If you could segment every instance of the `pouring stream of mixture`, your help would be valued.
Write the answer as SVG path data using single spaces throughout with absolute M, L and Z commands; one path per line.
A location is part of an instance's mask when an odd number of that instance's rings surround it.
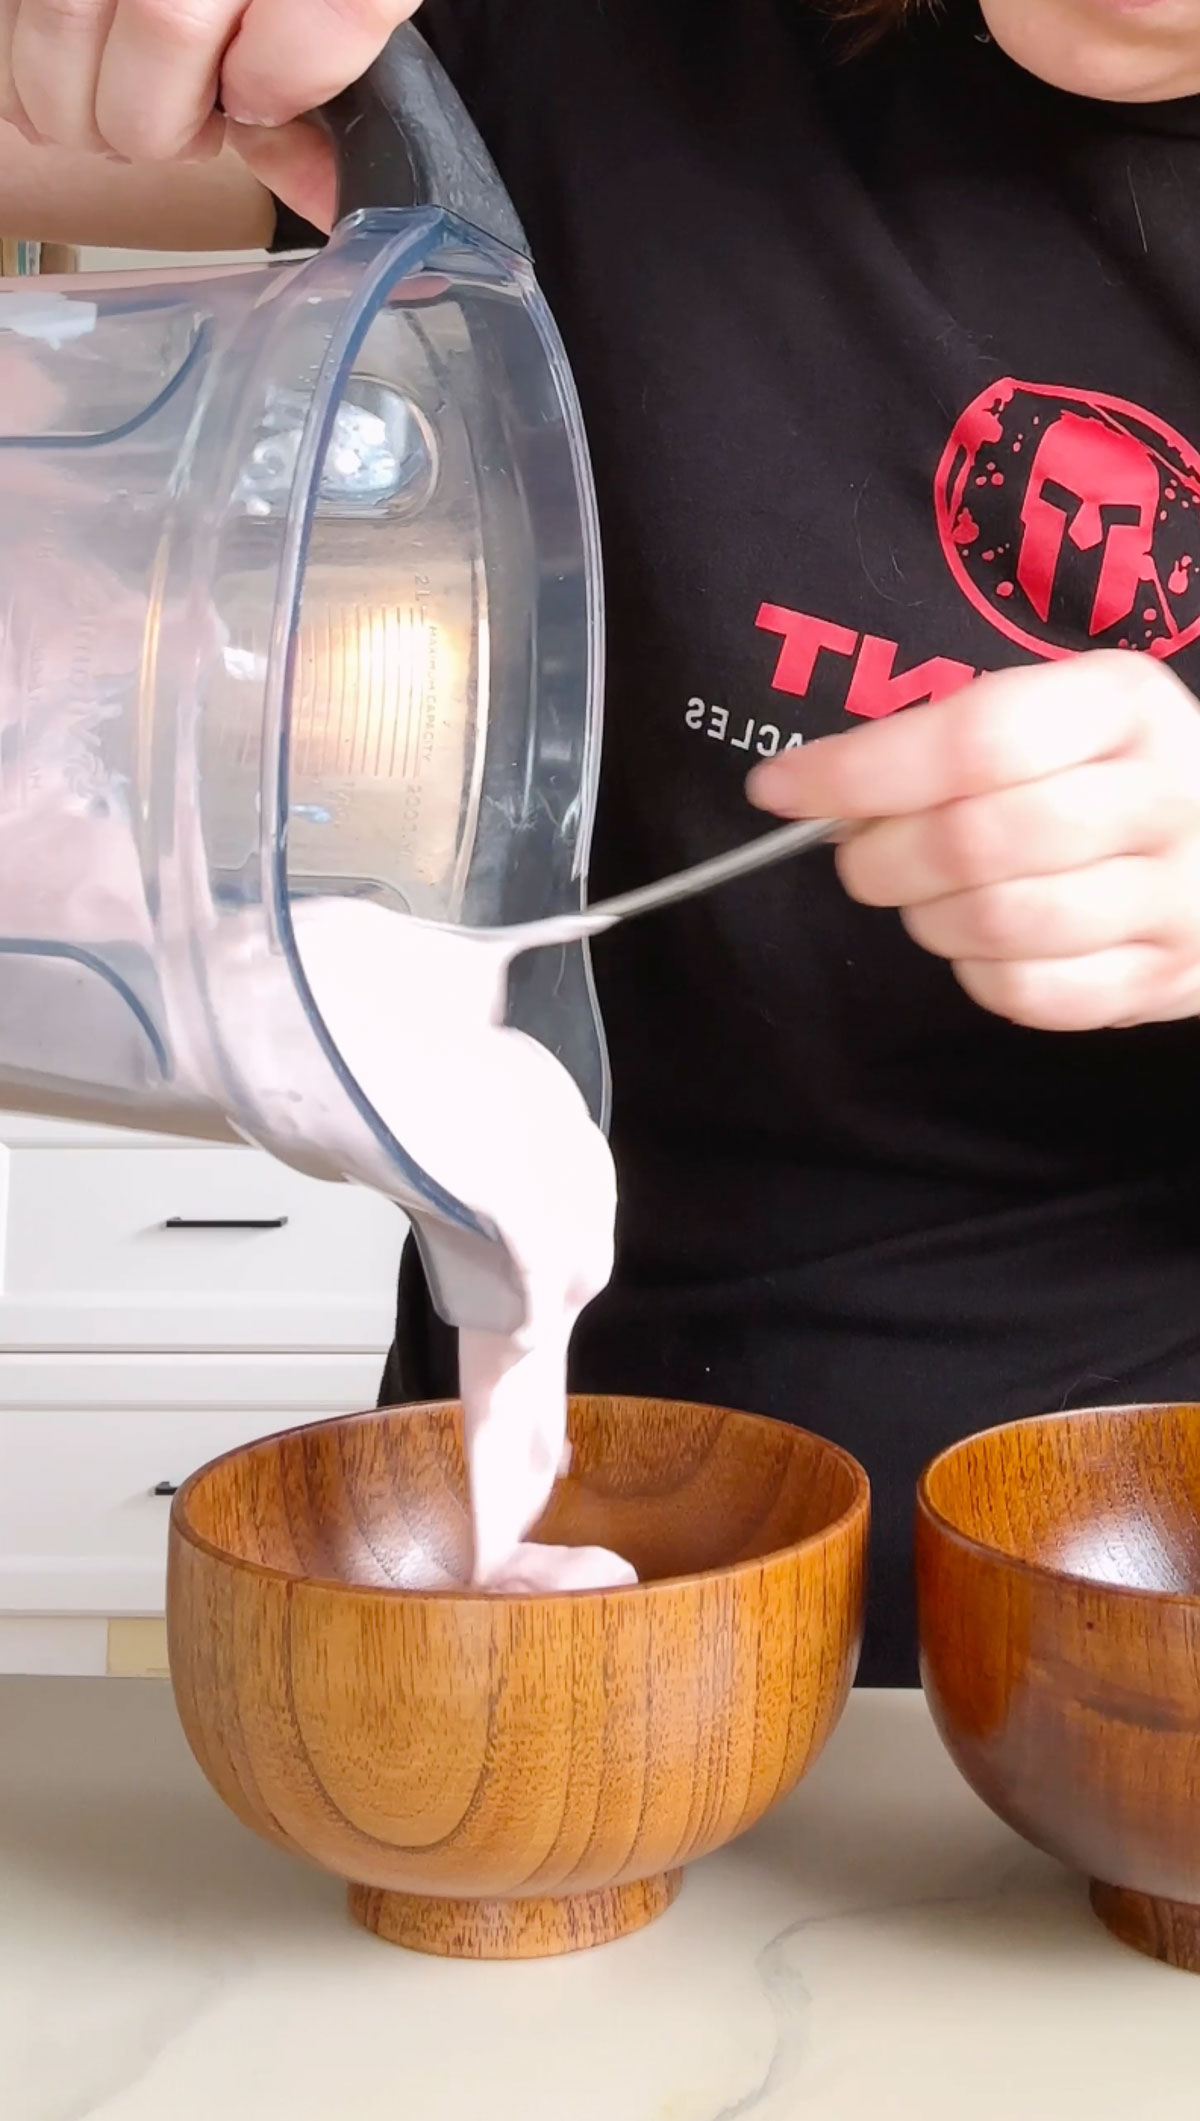
M 616 1184 L 611 1152 L 569 1073 L 540 1043 L 503 1023 L 509 964 L 521 945 L 509 935 L 441 928 L 364 901 L 328 897 L 294 904 L 292 928 L 306 979 L 341 1058 L 384 1123 L 415 1161 L 502 1234 L 524 1285 L 526 1319 L 514 1333 L 460 1332 L 460 1381 L 474 1538 L 473 1582 L 489 1590 L 539 1593 L 630 1584 L 637 1574 L 625 1561 L 601 1549 L 533 1544 L 528 1539 L 567 1460 L 566 1366 L 569 1341 L 580 1311 L 606 1286 L 612 1272 Z M 301 1052 L 281 1075 L 279 1046 L 266 1037 L 258 1093 L 261 1105 L 286 1099 L 288 1128 L 299 1144 L 329 1147 L 323 1065 L 307 1077 Z M 240 954 L 229 921 L 220 925 L 219 1007 L 265 1023 L 273 981 L 291 981 L 281 957 L 265 962 L 258 937 Z M 374 1182 L 386 1191 L 382 1154 Z

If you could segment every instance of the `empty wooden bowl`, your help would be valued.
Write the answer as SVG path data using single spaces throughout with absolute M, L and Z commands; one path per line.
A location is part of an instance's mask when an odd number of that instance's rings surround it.
M 1200 1408 L 1187 1406 L 1075 1412 L 1005 1426 L 957 1445 L 934 1462 L 921 1483 L 918 1512 L 918 1573 L 923 1679 L 943 1740 L 968 1781 L 993 1810 L 1035 1844 L 1090 1877 L 1095 1911 L 1123 1942 L 1179 1966 L 1200 1972 Z
M 449 1404 L 370 1414 L 310 1426 L 237 1450 L 193 1476 L 174 1500 L 167 1612 L 172 1678 L 183 1725 L 201 1768 L 235 1813 L 258 1833 L 351 1882 L 352 1913 L 379 1936 L 426 1951 L 469 1957 L 530 1957 L 584 1947 L 638 1929 L 672 1902 L 685 1865 L 747 1829 L 806 1772 L 837 1721 L 852 1683 L 861 1635 L 868 1496 L 865 1474 L 843 1451 L 798 1429 L 747 1415 L 671 1403 L 592 1399 L 572 1404 L 573 1461 L 539 1529 L 547 1540 L 608 1545 L 632 1560 L 643 1580 L 636 1588 L 545 1597 L 481 1595 L 468 1590 L 469 1536 L 459 1411 Z

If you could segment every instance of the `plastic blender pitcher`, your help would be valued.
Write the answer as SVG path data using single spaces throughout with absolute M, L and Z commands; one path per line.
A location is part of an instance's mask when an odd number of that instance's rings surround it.
M 343 217 L 328 248 L 310 260 L 221 270 L 0 283 L 0 1104 L 193 1136 L 241 1136 L 318 1175 L 382 1182 L 412 1216 L 438 1306 L 452 1323 L 507 1329 L 521 1319 L 519 1288 L 497 1234 L 408 1155 L 364 1097 L 329 1037 L 297 951 L 292 913 L 305 896 L 351 895 L 437 921 L 491 928 L 580 907 L 598 764 L 603 644 L 593 490 L 574 388 L 509 201 L 456 96 L 415 31 L 404 29 L 367 81 L 324 114 L 339 152 Z M 524 957 L 511 977 L 508 1020 L 541 1040 L 570 1069 L 598 1120 L 606 1117 L 605 1055 L 584 946 Z M 268 1092 L 297 1043 L 324 1074 L 325 1136 L 297 1142 Z M 254 1023 L 222 1004 L 221 971 L 232 948 L 266 966 Z

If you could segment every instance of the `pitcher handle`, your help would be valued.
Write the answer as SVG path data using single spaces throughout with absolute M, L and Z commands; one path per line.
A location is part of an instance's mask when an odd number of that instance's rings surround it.
M 528 242 L 497 170 L 455 88 L 420 33 L 408 23 L 397 30 L 367 75 L 317 114 L 334 142 L 338 167 L 338 219 L 364 209 L 440 207 L 519 254 L 528 256 Z

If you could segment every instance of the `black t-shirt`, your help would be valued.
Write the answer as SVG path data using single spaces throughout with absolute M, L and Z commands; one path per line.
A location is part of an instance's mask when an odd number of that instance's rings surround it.
M 971 0 L 856 59 L 807 0 L 428 0 L 419 20 L 454 74 L 509 184 L 573 362 L 589 425 L 605 542 L 611 668 L 593 891 L 603 894 L 696 860 L 756 830 L 742 787 L 756 756 L 956 688 L 973 672 L 1116 643 L 1165 654 L 1200 689 L 1200 103 L 1136 110 L 1091 105 L 1036 84 L 987 41 Z M 613 1138 L 621 1180 L 618 1274 L 576 1336 L 575 1383 L 733 1404 L 799 1421 L 846 1443 L 872 1473 L 877 1513 L 866 1678 L 913 1677 L 909 1540 L 913 1484 L 923 1460 L 952 1438 L 1003 1418 L 1075 1403 L 1200 1394 L 1200 1026 L 1060 1037 L 1017 1029 L 979 1010 L 889 914 L 852 905 L 822 853 L 614 934 L 594 954 L 615 1079 Z M 453 1351 L 409 1260 L 387 1393 L 399 1398 L 454 1389 Z

